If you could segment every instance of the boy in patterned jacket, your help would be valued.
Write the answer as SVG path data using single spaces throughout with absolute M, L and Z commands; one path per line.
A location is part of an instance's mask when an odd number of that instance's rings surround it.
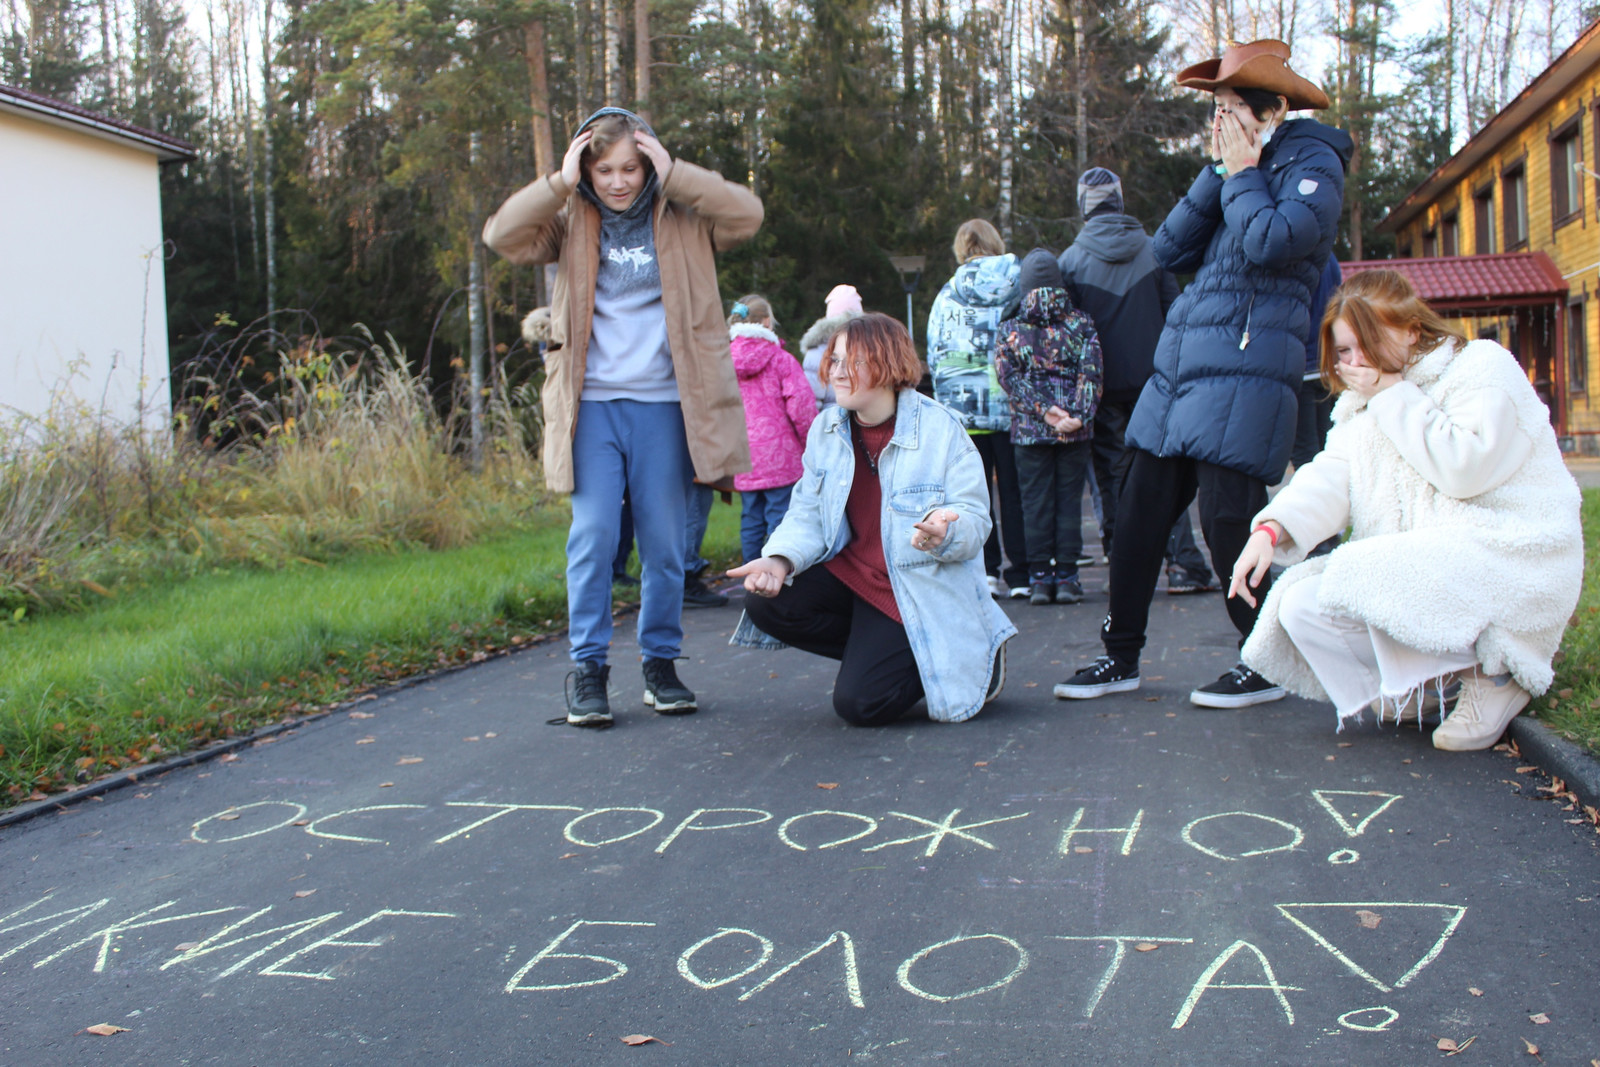
M 1076 565 L 1082 550 L 1082 496 L 1102 378 L 1102 351 L 1091 319 L 1072 305 L 1055 258 L 1048 250 L 1035 249 L 1023 259 L 1019 287 L 1023 295 L 1019 315 L 1000 324 L 995 359 L 999 382 L 1011 404 L 1011 433 L 1025 514 L 1025 538 L 1029 556 L 1030 604 L 1077 603 L 1084 597 Z

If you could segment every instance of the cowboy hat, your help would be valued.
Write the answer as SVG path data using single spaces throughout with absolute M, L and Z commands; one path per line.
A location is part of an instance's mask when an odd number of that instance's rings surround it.
M 1227 48 L 1221 57 L 1210 59 L 1186 68 L 1178 74 L 1178 86 L 1213 92 L 1220 88 L 1254 88 L 1282 95 L 1292 110 L 1325 109 L 1330 106 L 1329 99 L 1320 88 L 1292 70 L 1287 62 L 1291 54 L 1289 46 L 1282 41 L 1266 39 Z

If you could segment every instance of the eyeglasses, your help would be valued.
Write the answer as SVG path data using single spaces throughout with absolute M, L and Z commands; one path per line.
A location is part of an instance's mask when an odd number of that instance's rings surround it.
M 827 359 L 827 368 L 830 374 L 840 370 L 844 368 L 847 361 L 835 356 L 829 356 Z M 858 369 L 866 366 L 866 360 L 862 359 L 857 359 L 849 362 L 852 367 Z

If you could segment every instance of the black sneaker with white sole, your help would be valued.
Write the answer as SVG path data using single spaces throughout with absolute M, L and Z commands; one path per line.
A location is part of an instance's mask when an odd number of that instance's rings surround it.
M 567 707 L 567 723 L 574 726 L 605 727 L 612 725 L 613 720 L 607 697 L 609 665 L 592 660 L 578 662 L 566 678 L 564 691 Z
M 673 715 L 694 713 L 697 709 L 696 697 L 677 677 L 673 659 L 644 658 L 643 671 L 645 685 L 643 700 L 646 706 L 653 707 L 658 713 Z
M 1053 692 L 1055 697 L 1063 699 L 1089 699 L 1113 693 L 1134 690 L 1139 687 L 1139 675 L 1137 663 L 1126 663 L 1104 654 L 1090 665 L 1080 670 L 1065 682 L 1054 686 Z
M 1193 704 L 1204 707 L 1226 709 L 1238 708 L 1280 700 L 1286 697 L 1286 690 L 1261 676 L 1243 664 L 1239 664 L 1216 681 L 1191 691 L 1190 699 Z

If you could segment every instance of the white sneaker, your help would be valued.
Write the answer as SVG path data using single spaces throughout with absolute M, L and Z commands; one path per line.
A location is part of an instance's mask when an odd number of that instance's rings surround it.
M 1369 705 L 1380 725 L 1387 722 L 1419 728 L 1425 725 L 1436 725 L 1441 721 L 1443 707 L 1456 698 L 1460 690 L 1461 682 L 1453 680 L 1443 686 L 1443 702 L 1440 697 L 1441 686 L 1436 682 L 1430 682 L 1399 697 L 1380 697 Z
M 1009 597 L 1012 599 L 1020 599 L 1031 597 L 1032 590 L 1030 585 L 1016 586 L 1009 589 Z
M 1460 693 L 1450 713 L 1433 733 L 1433 744 L 1437 749 L 1452 751 L 1474 751 L 1488 748 L 1497 742 L 1511 721 L 1531 700 L 1530 694 L 1507 674 L 1488 678 L 1478 670 L 1462 676 Z
M 999 576 L 991 575 L 987 579 L 988 587 L 991 595 L 998 598 L 1003 598 L 1007 596 L 1009 591 L 1004 581 Z

